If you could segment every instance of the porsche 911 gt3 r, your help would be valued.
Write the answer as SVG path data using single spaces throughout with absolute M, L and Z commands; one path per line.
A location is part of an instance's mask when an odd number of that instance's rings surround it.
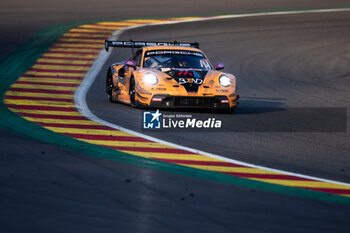
M 109 47 L 121 47 L 138 48 L 131 59 L 121 63 L 112 64 L 108 70 L 106 81 L 106 91 L 111 102 L 117 101 L 139 107 L 143 106 L 147 107 L 166 108 L 209 108 L 225 110 L 232 110 L 237 106 L 239 97 L 237 90 L 236 79 L 234 75 L 228 73 L 220 72 L 225 66 L 221 63 L 217 63 L 215 69 L 205 55 L 199 48 L 199 43 L 171 42 L 154 42 L 132 41 L 111 41 L 105 40 L 105 48 L 108 53 Z

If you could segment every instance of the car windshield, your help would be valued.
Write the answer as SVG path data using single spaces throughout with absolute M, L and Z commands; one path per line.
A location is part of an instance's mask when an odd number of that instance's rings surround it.
M 208 60 L 202 53 L 194 51 L 178 50 L 156 50 L 152 51 L 146 51 L 144 60 L 143 65 L 144 68 L 183 68 L 198 69 L 207 70 L 211 70 L 212 68 Z

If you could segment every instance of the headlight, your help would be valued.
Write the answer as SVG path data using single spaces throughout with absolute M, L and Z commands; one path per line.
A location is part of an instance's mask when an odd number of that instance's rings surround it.
M 230 84 L 230 78 L 225 75 L 221 75 L 219 79 L 220 84 L 224 87 L 228 87 Z
M 149 85 L 153 85 L 157 84 L 158 80 L 157 76 L 155 74 L 151 73 L 146 73 L 143 78 L 145 83 Z

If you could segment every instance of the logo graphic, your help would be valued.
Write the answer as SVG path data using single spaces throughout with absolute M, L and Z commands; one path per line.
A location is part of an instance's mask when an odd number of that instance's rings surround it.
M 162 113 L 158 112 L 160 111 L 158 109 L 155 113 L 155 111 L 151 111 L 143 112 L 143 128 L 146 129 L 160 129 L 161 127 L 161 117 Z
M 188 83 L 193 84 L 191 83 L 197 84 L 199 85 L 203 83 L 203 79 L 197 78 L 179 78 L 179 84 L 184 84 Z

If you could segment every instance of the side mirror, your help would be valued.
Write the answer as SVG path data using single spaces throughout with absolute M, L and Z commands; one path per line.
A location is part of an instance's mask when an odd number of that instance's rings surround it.
M 225 65 L 222 63 L 216 63 L 215 68 L 216 70 L 220 70 L 224 69 Z
M 128 60 L 124 62 L 124 65 L 132 67 L 135 67 L 136 66 L 136 62 L 133 60 Z

